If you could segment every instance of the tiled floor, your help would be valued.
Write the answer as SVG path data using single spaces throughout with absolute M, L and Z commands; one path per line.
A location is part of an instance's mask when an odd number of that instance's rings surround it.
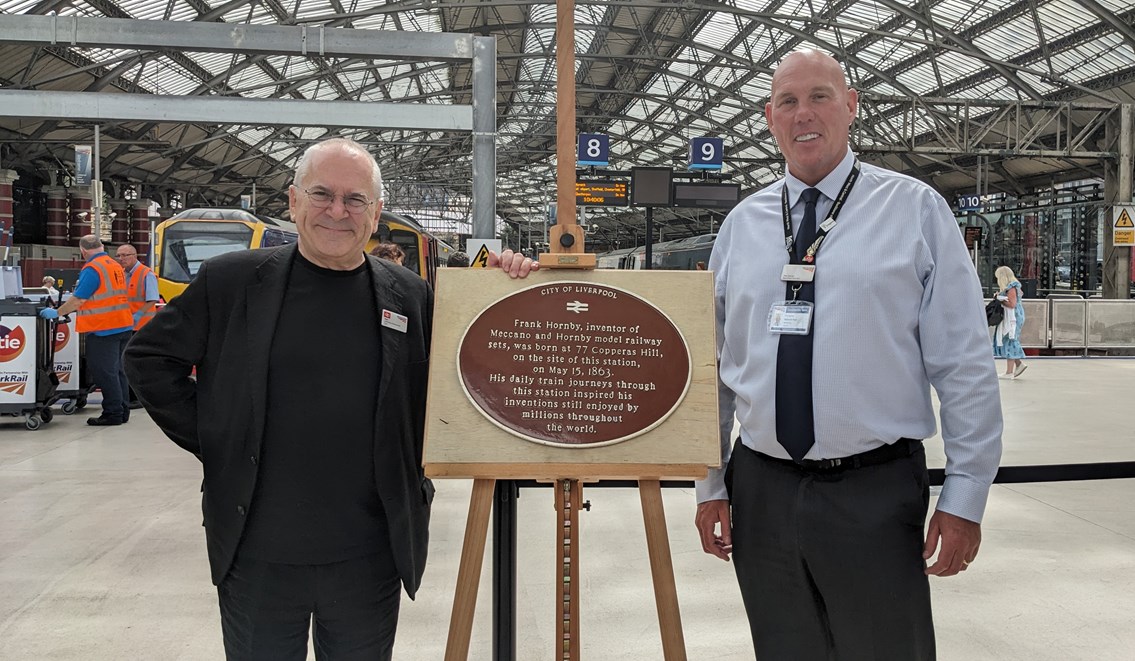
M 199 505 L 200 468 L 195 460 L 164 439 L 143 415 L 124 427 L 94 430 L 82 424 L 85 416 L 61 417 L 37 433 L 26 432 L 15 418 L 0 418 L 0 660 L 210 660 L 222 658 L 214 590 L 209 583 Z M 983 551 L 969 572 L 954 578 L 933 580 L 940 660 L 1131 660 L 1135 646 L 1135 479 L 1106 481 L 997 485 L 993 490 L 983 529 Z M 1004 465 L 1135 461 L 1135 360 L 1036 359 L 1022 380 L 1001 382 L 1006 422 Z M 632 490 L 594 489 L 584 492 L 594 507 L 581 515 L 583 660 L 649 660 L 662 659 L 638 495 Z M 692 490 L 667 490 L 665 500 L 689 659 L 752 659 L 751 646 L 731 566 L 702 554 L 694 536 Z M 442 659 L 470 489 L 467 481 L 440 482 L 433 516 L 430 565 L 418 601 L 404 600 L 396 660 Z M 518 659 L 553 659 L 555 518 L 549 489 L 527 489 L 520 498 Z M 490 660 L 490 564 L 485 567 L 470 659 Z M 938 443 L 929 442 L 933 465 L 945 462 Z

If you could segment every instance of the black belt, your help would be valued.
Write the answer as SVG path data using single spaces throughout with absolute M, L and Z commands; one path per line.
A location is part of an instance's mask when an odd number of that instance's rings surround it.
M 900 458 L 912 455 L 922 447 L 922 440 L 918 439 L 902 438 L 894 443 L 881 446 L 865 452 L 845 457 L 816 460 L 805 459 L 798 462 L 793 460 L 774 457 L 755 451 L 754 452 L 764 459 L 794 467 L 807 472 L 824 473 L 835 473 L 863 467 L 882 464 Z

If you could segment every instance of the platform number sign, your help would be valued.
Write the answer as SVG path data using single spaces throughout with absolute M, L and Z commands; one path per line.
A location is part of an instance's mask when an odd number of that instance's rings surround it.
M 721 170 L 723 162 L 723 138 L 697 137 L 690 140 L 688 166 L 690 170 Z
M 980 195 L 974 194 L 969 195 L 963 195 L 958 198 L 957 203 L 957 210 L 961 213 L 980 213 L 983 209 L 982 199 Z
M 580 134 L 578 140 L 577 164 L 581 166 L 609 166 L 609 136 L 598 134 Z

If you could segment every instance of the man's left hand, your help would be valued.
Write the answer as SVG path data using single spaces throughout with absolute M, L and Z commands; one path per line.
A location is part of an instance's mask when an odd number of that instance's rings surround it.
M 981 540 L 980 524 L 962 518 L 942 511 L 935 511 L 930 520 L 923 552 L 923 560 L 929 560 L 934 554 L 935 549 L 941 544 L 936 561 L 925 570 L 925 574 L 945 577 L 955 575 L 967 569 L 969 564 L 974 561 L 978 552 Z
M 498 256 L 494 251 L 489 251 L 487 266 L 491 268 L 499 267 L 512 278 L 525 278 L 530 272 L 539 270 L 539 262 L 526 257 L 521 253 L 515 253 L 510 249 L 506 249 Z

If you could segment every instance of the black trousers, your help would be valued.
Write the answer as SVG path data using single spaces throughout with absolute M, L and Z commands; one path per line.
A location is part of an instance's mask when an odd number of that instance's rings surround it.
M 322 661 L 386 661 L 391 659 L 400 601 L 401 584 L 390 553 L 384 553 L 330 564 L 314 565 L 294 565 L 271 563 L 238 557 L 218 589 L 226 658 L 230 661 L 303 661 L 307 655 L 308 630 L 312 630 L 316 658 Z
M 730 472 L 734 563 L 751 628 L 756 656 L 761 661 L 930 661 L 936 657 L 928 578 L 921 555 L 930 494 L 924 449 L 886 463 L 827 474 L 807 472 L 756 453 L 737 442 L 731 459 Z
M 122 421 L 129 417 L 129 411 L 125 397 L 128 389 L 127 379 L 122 365 L 122 354 L 126 345 L 132 336 L 132 330 L 104 336 L 87 333 L 85 341 L 86 366 L 90 373 L 90 379 L 102 392 L 102 417 Z

